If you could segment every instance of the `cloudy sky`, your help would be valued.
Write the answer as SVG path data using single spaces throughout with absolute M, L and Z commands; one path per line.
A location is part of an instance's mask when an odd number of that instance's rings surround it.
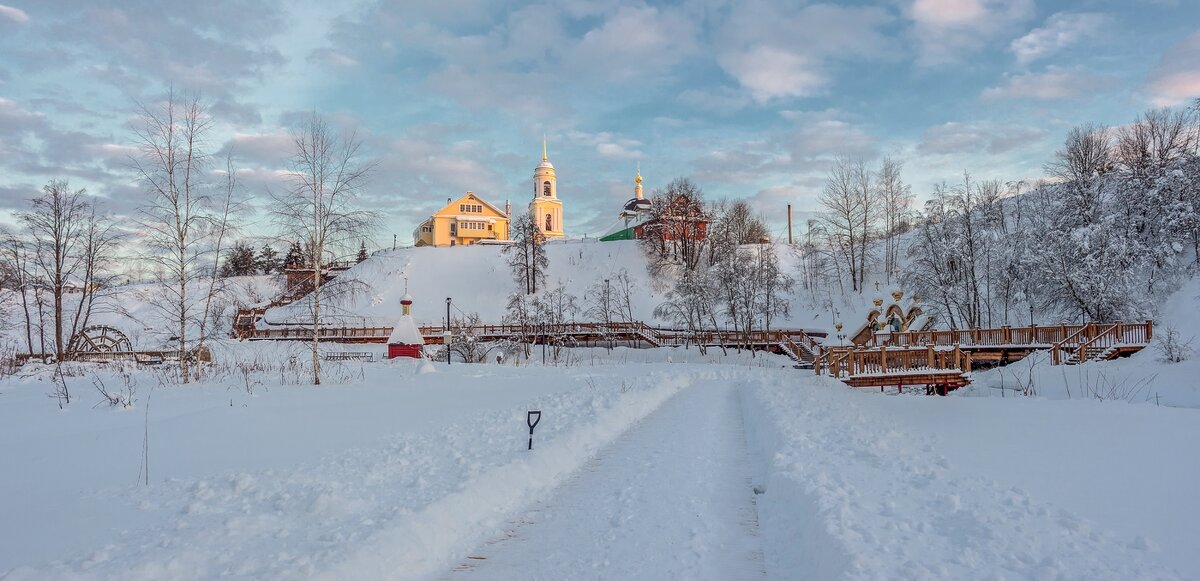
M 1200 94 L 1200 0 L 888 0 L 844 2 L 681 0 L 663 4 L 630 0 L 563 0 L 543 4 L 472 0 L 292 0 L 0 0 L 0 224 L 48 179 L 62 177 L 104 198 L 110 212 L 132 212 L 141 191 L 128 172 L 135 102 L 156 102 L 168 86 L 203 94 L 217 122 L 210 148 L 235 152 L 247 192 L 261 196 L 275 182 L 288 154 L 288 129 L 307 112 L 318 111 L 345 128 L 357 128 L 379 164 L 366 201 L 388 214 L 377 244 L 390 244 L 392 232 L 406 240 L 415 224 L 449 197 L 472 189 L 493 203 L 523 205 L 531 195 L 530 176 L 547 134 L 570 235 L 599 234 L 612 224 L 639 162 L 650 190 L 678 176 L 691 176 L 712 197 L 748 198 L 779 228 L 785 203 L 811 211 L 831 158 L 841 153 L 873 160 L 887 154 L 906 162 L 905 176 L 919 195 L 967 170 L 981 178 L 1034 179 L 1069 127 L 1086 122 L 1122 124 L 1150 106 L 1177 106 Z

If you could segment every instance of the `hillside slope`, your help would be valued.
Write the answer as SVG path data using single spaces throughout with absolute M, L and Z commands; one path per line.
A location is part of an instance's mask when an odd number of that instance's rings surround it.
M 342 274 L 342 278 L 364 282 L 369 291 L 335 299 L 328 305 L 327 320 L 332 324 L 391 326 L 400 315 L 400 298 L 405 294 L 405 284 L 415 301 L 413 315 L 419 324 L 441 324 L 445 317 L 445 298 L 452 297 L 452 316 L 459 317 L 466 313 L 478 313 L 485 323 L 501 323 L 509 294 L 516 289 L 502 247 L 497 246 L 433 247 L 409 248 L 380 252 Z M 549 265 L 546 278 L 549 287 L 561 286 L 576 297 L 581 311 L 587 308 L 585 297 L 590 286 L 600 284 L 607 278 L 613 281 L 624 270 L 634 283 L 633 311 L 635 319 L 654 324 L 664 323 L 654 317 L 654 309 L 665 300 L 668 282 L 650 279 L 643 254 L 635 241 L 600 242 L 595 240 L 572 240 L 546 243 Z M 792 289 L 790 315 L 778 321 L 779 326 L 821 328 L 830 325 L 829 316 L 809 308 L 797 289 Z M 307 302 L 300 302 L 268 310 L 264 324 L 288 324 L 302 322 L 308 315 Z M 794 274 L 797 268 L 795 255 L 786 244 L 777 244 L 775 249 L 785 272 Z M 581 313 L 578 320 L 588 320 Z

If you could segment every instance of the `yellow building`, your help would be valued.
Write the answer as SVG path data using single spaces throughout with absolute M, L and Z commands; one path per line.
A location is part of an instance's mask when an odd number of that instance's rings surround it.
M 533 199 L 530 203 L 529 208 L 543 234 L 549 239 L 562 239 L 565 235 L 563 217 L 563 204 L 557 195 L 555 168 L 548 160 L 545 140 L 544 139 L 542 161 L 535 169 L 533 177 Z
M 470 245 L 489 240 L 502 241 L 509 241 L 509 215 L 512 210 L 508 206 L 503 210 L 478 197 L 468 190 L 467 194 L 456 201 L 447 198 L 447 205 L 418 226 L 413 234 L 416 246 L 445 246 Z

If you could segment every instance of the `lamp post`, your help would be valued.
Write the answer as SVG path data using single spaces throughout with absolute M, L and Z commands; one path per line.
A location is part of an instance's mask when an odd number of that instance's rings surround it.
M 604 333 L 609 335 L 610 339 L 609 351 L 611 351 L 614 346 L 613 340 L 611 335 L 612 331 L 611 302 L 610 283 L 610 279 L 606 278 L 604 280 L 605 285 L 604 298 L 604 319 L 607 327 L 604 331 Z
M 452 299 L 448 296 L 446 299 L 446 326 L 444 332 L 444 342 L 447 353 L 447 361 L 448 367 L 451 363 L 451 348 L 450 350 L 451 342 L 451 305 Z

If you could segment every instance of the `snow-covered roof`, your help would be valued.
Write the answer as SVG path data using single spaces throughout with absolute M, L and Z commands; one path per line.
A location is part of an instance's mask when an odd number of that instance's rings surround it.
M 400 318 L 386 342 L 390 345 L 396 344 L 401 345 L 424 345 L 424 338 L 410 315 L 405 315 Z

